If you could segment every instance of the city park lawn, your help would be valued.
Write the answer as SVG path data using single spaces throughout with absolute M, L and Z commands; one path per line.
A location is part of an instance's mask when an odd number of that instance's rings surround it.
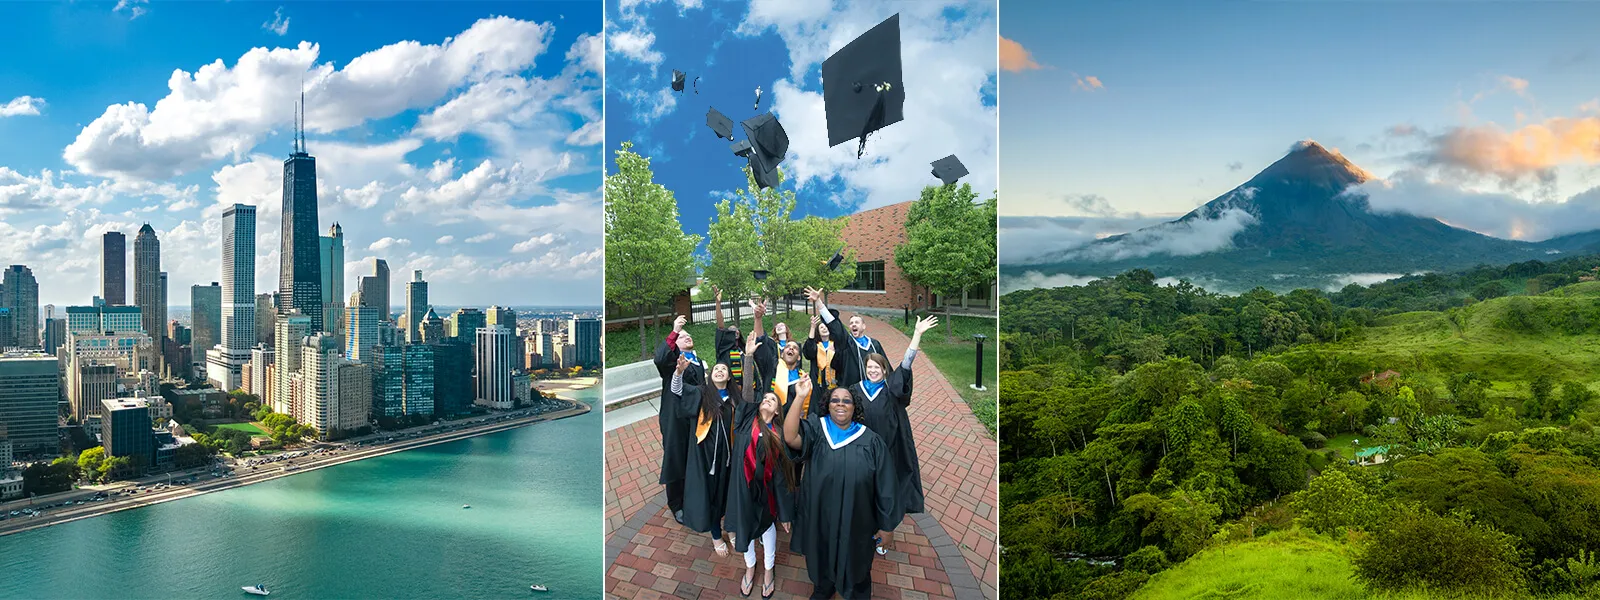
M 218 429 L 231 429 L 241 431 L 252 436 L 268 436 L 269 434 L 251 423 L 244 422 L 232 423 L 216 425 L 214 427 Z
M 609 368 L 626 365 L 640 361 L 639 337 L 637 328 L 631 328 L 606 333 L 605 366 Z M 789 324 L 792 339 L 804 341 L 809 329 L 809 314 L 798 309 L 784 313 L 770 313 L 763 317 L 763 323 L 770 335 L 773 326 L 780 319 Z M 698 352 L 714 359 L 715 342 L 714 338 L 715 320 L 709 319 L 689 324 L 684 327 L 694 338 Z M 646 320 L 647 351 L 652 357 L 656 347 L 671 330 L 671 321 L 664 319 L 652 330 Z M 749 317 L 749 312 L 746 308 L 741 310 L 742 318 L 739 325 L 741 335 L 748 335 L 753 325 L 753 319 Z M 732 323 L 731 310 L 723 313 L 727 323 Z
M 997 423 L 997 399 L 998 395 L 996 322 L 995 318 L 957 315 L 952 317 L 938 313 L 940 321 L 936 328 L 925 333 L 921 342 L 921 353 L 924 359 L 931 359 L 936 367 L 968 404 L 973 413 L 988 429 L 991 436 L 995 435 Z M 988 337 L 984 344 L 983 385 L 986 391 L 978 391 L 971 387 L 976 377 L 976 347 L 975 334 L 982 334 Z M 906 323 L 900 317 L 886 320 L 909 337 L 913 332 L 914 321 Z M 946 319 L 952 319 L 953 337 L 946 338 Z M 902 357 L 888 357 L 897 361 Z

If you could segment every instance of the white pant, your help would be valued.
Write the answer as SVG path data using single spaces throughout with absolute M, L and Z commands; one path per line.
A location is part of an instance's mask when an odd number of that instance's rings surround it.
M 759 538 L 764 551 L 764 567 L 771 570 L 774 566 L 777 541 L 777 533 L 776 524 L 768 528 Z M 747 568 L 754 567 L 756 563 L 756 540 L 751 540 L 748 548 L 744 555 Z

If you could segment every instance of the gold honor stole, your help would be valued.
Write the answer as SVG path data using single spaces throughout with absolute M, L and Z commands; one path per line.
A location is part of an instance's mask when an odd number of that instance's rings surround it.
M 703 408 L 699 412 L 696 429 L 696 437 L 697 443 L 704 441 L 709 432 L 714 420 Z
M 821 372 L 823 380 L 819 383 L 825 390 L 828 382 L 835 381 L 835 374 L 831 366 L 834 353 L 831 342 L 825 344 L 819 343 L 817 353 L 817 363 L 822 366 Z
M 772 382 L 772 391 L 780 399 L 780 407 L 786 407 L 789 402 L 788 394 L 789 386 L 792 382 L 789 378 L 790 374 L 790 370 L 784 365 L 780 358 L 778 372 Z

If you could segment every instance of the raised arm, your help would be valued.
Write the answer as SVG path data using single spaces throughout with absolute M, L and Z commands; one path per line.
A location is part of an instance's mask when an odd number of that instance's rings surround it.
M 722 307 L 723 298 L 721 290 L 716 286 L 712 284 L 715 300 L 715 306 L 714 310 L 715 326 L 718 331 L 724 329 L 724 323 Z
M 744 402 L 749 403 L 759 402 L 759 393 L 755 389 L 754 380 L 756 367 L 752 361 L 747 361 L 745 367 L 742 371 L 742 378 L 741 387 Z M 757 333 L 753 331 L 748 335 L 744 350 L 744 357 L 753 357 L 758 344 Z
M 930 330 L 937 325 L 938 321 L 937 317 L 933 316 L 927 316 L 929 317 L 919 318 L 914 327 L 914 332 L 901 363 L 900 368 L 910 368 L 919 348 L 921 338 L 926 331 Z
M 796 385 L 796 397 L 791 403 L 787 414 L 784 419 L 784 437 L 787 444 L 792 450 L 800 451 L 804 446 L 802 430 L 800 425 L 801 419 L 805 418 L 805 412 L 804 407 L 808 402 L 812 389 L 812 383 L 807 375 L 802 374 Z
M 842 323 L 835 319 L 824 302 L 822 290 L 808 287 L 805 294 L 814 304 L 822 324 L 828 329 L 830 339 L 836 348 L 842 347 L 841 344 L 846 344 L 849 339 L 849 335 Z
M 765 336 L 763 324 L 763 316 L 765 312 L 765 298 L 757 297 L 748 301 L 748 305 L 752 312 L 753 316 L 753 327 L 752 332 L 760 336 Z

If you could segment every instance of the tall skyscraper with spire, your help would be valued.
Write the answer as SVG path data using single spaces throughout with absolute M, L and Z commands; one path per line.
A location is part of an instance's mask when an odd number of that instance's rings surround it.
M 284 162 L 280 263 L 280 315 L 296 310 L 311 320 L 313 331 L 324 330 L 322 281 L 318 218 L 315 158 L 308 154 L 305 148 L 303 114 L 303 92 L 296 116 L 294 150 Z
M 158 236 L 147 222 L 139 229 L 134 242 L 134 305 L 140 309 L 142 326 L 157 347 L 161 347 L 165 336 L 167 311 L 163 299 L 163 291 L 161 286 L 160 243 Z
M 0 281 L 0 309 L 9 309 L 11 330 L 8 335 L 0 335 L 0 339 L 8 339 L 12 345 L 22 348 L 40 348 L 39 323 L 38 284 L 31 270 L 23 265 L 11 265 L 5 271 Z
M 344 335 L 345 298 L 344 293 L 344 241 L 341 227 L 336 221 L 330 228 L 327 235 L 320 237 L 321 291 L 324 310 L 325 331 L 333 334 L 338 339 Z
M 243 366 L 251 361 L 251 348 L 256 344 L 255 249 L 256 206 L 235 204 L 223 212 L 223 255 L 221 301 L 221 339 L 215 348 L 208 350 L 208 379 L 227 390 L 237 389 L 243 385 Z
M 106 305 L 117 306 L 126 304 L 126 239 L 123 233 L 116 231 L 110 231 L 102 235 L 102 291 L 101 298 Z

